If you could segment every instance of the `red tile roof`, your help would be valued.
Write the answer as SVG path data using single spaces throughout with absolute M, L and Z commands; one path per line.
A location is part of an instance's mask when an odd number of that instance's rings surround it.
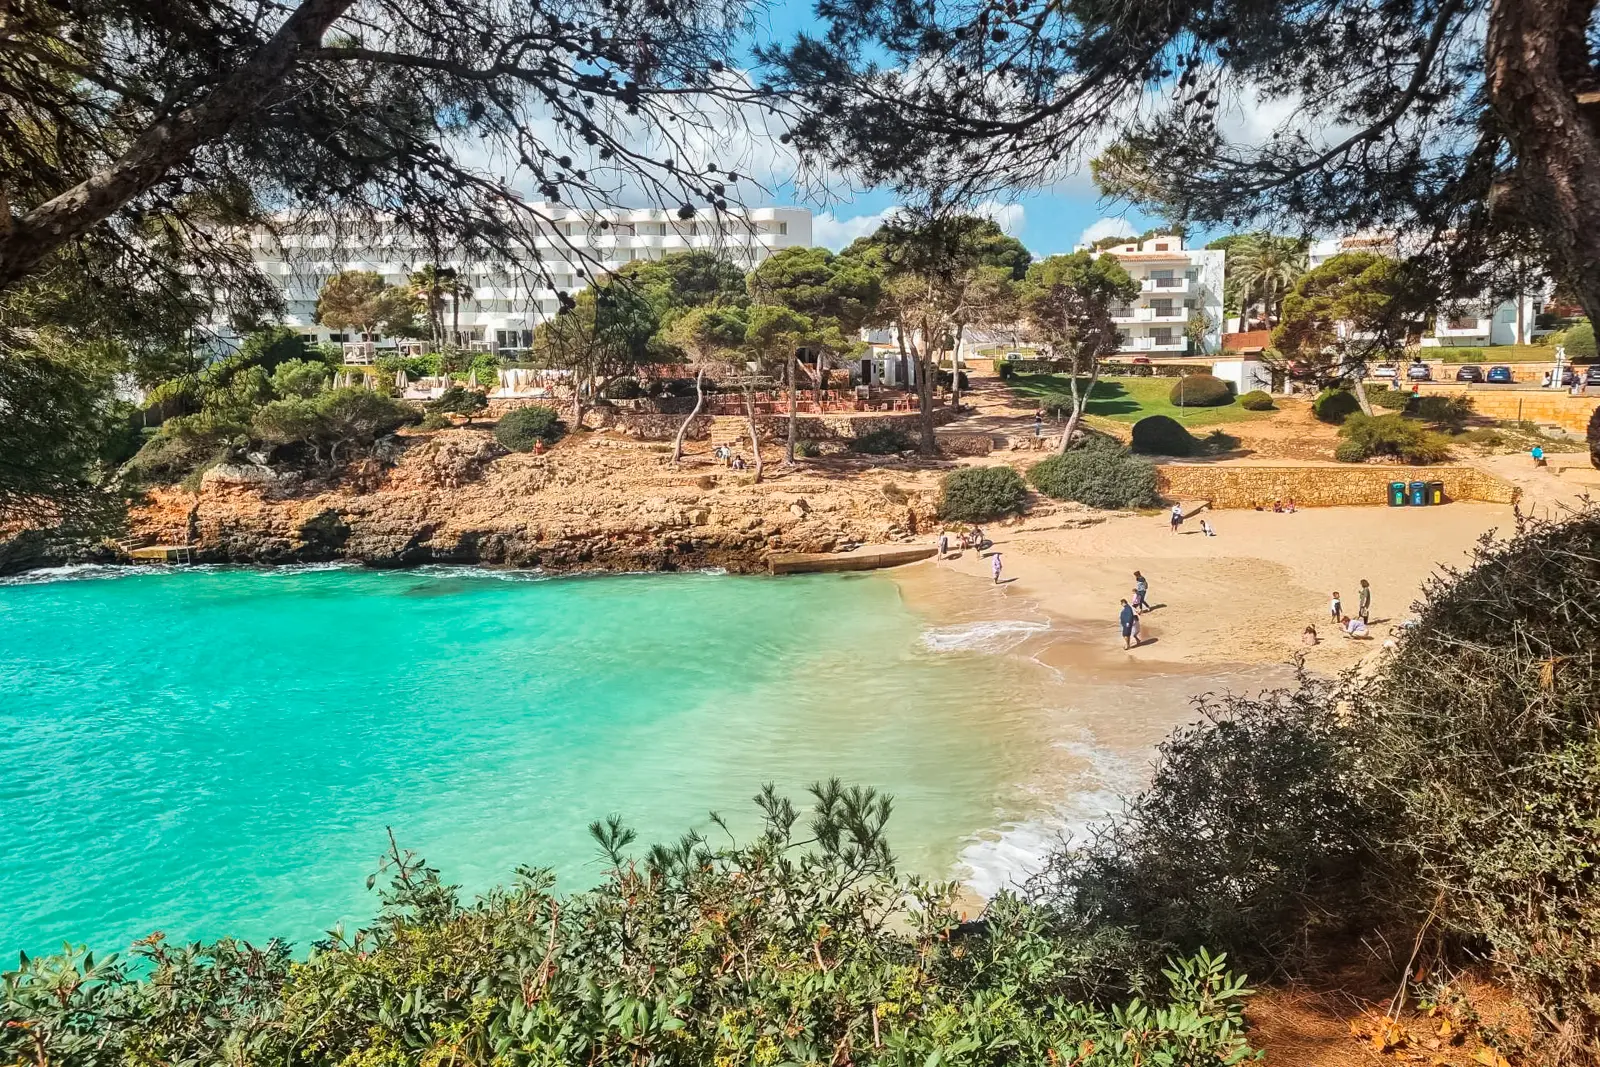
M 1258 350 L 1266 348 L 1271 346 L 1271 331 L 1264 329 L 1243 332 L 1227 333 L 1223 334 L 1223 350 L 1228 351 Z

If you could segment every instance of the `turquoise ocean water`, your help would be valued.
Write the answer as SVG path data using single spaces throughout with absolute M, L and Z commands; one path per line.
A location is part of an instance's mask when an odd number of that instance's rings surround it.
M 963 651 L 963 629 L 929 641 L 930 623 L 905 606 L 893 581 L 870 575 L 771 579 L 707 574 L 558 578 L 467 570 L 177 570 L 153 572 L 98 571 L 0 586 L 0 962 L 70 941 L 109 951 L 158 929 L 175 939 L 284 936 L 302 944 L 338 923 L 366 920 L 376 903 L 363 884 L 386 843 L 386 827 L 471 892 L 505 881 L 518 863 L 554 867 L 569 888 L 600 876 L 586 824 L 616 811 L 650 843 L 708 823 L 713 808 L 748 826 L 749 797 L 768 780 L 799 796 L 807 783 L 827 775 L 878 786 L 897 797 L 891 837 L 907 868 L 948 876 L 964 839 L 1019 812 L 1015 784 L 1048 743 L 1033 682 L 1003 657 Z

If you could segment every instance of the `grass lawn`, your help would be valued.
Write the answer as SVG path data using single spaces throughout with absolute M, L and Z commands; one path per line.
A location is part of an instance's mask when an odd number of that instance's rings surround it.
M 1192 428 L 1254 419 L 1272 415 L 1272 411 L 1256 412 L 1243 409 L 1236 400 L 1221 406 L 1179 408 L 1169 402 L 1169 394 L 1177 379 L 1168 377 L 1119 377 L 1100 379 L 1086 404 L 1086 414 L 1131 424 L 1149 415 L 1167 415 Z M 1068 379 L 1065 375 L 1016 375 L 1008 382 L 1015 394 L 1029 400 L 1070 402 Z
M 1441 346 L 1437 348 L 1421 348 L 1416 350 L 1423 359 L 1437 359 L 1447 364 L 1469 364 L 1490 365 L 1523 362 L 1554 362 L 1555 352 L 1553 345 L 1514 344 L 1487 347 L 1474 350 L 1466 347 L 1454 348 Z

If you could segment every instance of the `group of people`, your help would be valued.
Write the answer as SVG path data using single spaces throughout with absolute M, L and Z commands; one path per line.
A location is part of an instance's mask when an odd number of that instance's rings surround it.
M 1345 612 L 1340 592 L 1333 590 L 1329 604 L 1329 622 L 1345 637 L 1351 639 L 1368 639 L 1371 611 L 1371 588 L 1367 579 L 1360 579 L 1356 613 L 1353 617 Z M 1314 626 L 1308 625 L 1302 633 L 1302 644 L 1308 646 L 1318 645 L 1320 639 Z
M 1185 519 L 1181 504 L 1174 504 L 1170 513 L 1170 531 L 1175 534 L 1179 533 Z M 1208 520 L 1202 517 L 1199 521 L 1200 533 L 1206 537 L 1216 537 L 1214 528 L 1209 524 Z
M 970 527 L 959 529 L 954 540 L 949 530 L 941 530 L 938 541 L 938 550 L 940 557 L 944 557 L 953 549 L 960 551 L 970 548 L 982 549 L 989 544 L 981 528 L 974 525 Z
M 1132 593 L 1132 601 L 1122 598 L 1119 622 L 1126 649 L 1132 649 L 1142 643 L 1140 617 L 1152 610 L 1148 597 L 1149 591 L 1149 583 L 1139 570 L 1133 572 L 1134 582 Z
M 1254 510 L 1261 511 L 1269 510 L 1275 513 L 1294 513 L 1297 509 L 1295 502 L 1291 499 L 1285 501 L 1281 500 L 1275 500 L 1269 507 L 1262 505 L 1257 505 Z
M 719 445 L 713 450 L 714 457 L 719 461 L 724 462 L 729 469 L 742 471 L 748 468 L 743 456 L 735 452 L 727 445 Z

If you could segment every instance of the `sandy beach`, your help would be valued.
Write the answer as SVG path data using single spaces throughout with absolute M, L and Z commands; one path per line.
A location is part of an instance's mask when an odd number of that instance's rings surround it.
M 1111 515 L 1098 522 L 1093 512 L 1065 512 L 985 529 L 1003 559 L 1003 590 L 1032 602 L 1073 630 L 1078 654 L 1103 662 L 1121 659 L 1148 665 L 1284 663 L 1304 651 L 1307 667 L 1330 673 L 1352 665 L 1380 645 L 1392 627 L 1408 616 L 1427 579 L 1444 567 L 1466 565 L 1475 542 L 1488 530 L 1508 535 L 1515 521 L 1511 507 L 1474 502 L 1424 509 L 1321 508 L 1287 514 L 1249 511 L 1203 512 L 1217 536 L 1203 537 L 1197 517 L 1189 519 L 1176 535 L 1169 530 L 1167 514 Z M 1328 621 L 1330 593 L 1340 591 L 1347 614 L 1354 614 L 1359 580 L 1365 578 L 1372 586 L 1372 640 L 1345 640 Z M 1142 646 L 1125 652 L 1116 620 L 1122 597 L 1131 599 L 1136 568 L 1149 580 L 1152 610 L 1142 618 Z M 917 565 L 950 569 L 990 583 L 990 559 L 968 550 L 952 558 Z M 1322 640 L 1316 647 L 1304 648 L 1300 636 L 1307 625 L 1315 626 Z

